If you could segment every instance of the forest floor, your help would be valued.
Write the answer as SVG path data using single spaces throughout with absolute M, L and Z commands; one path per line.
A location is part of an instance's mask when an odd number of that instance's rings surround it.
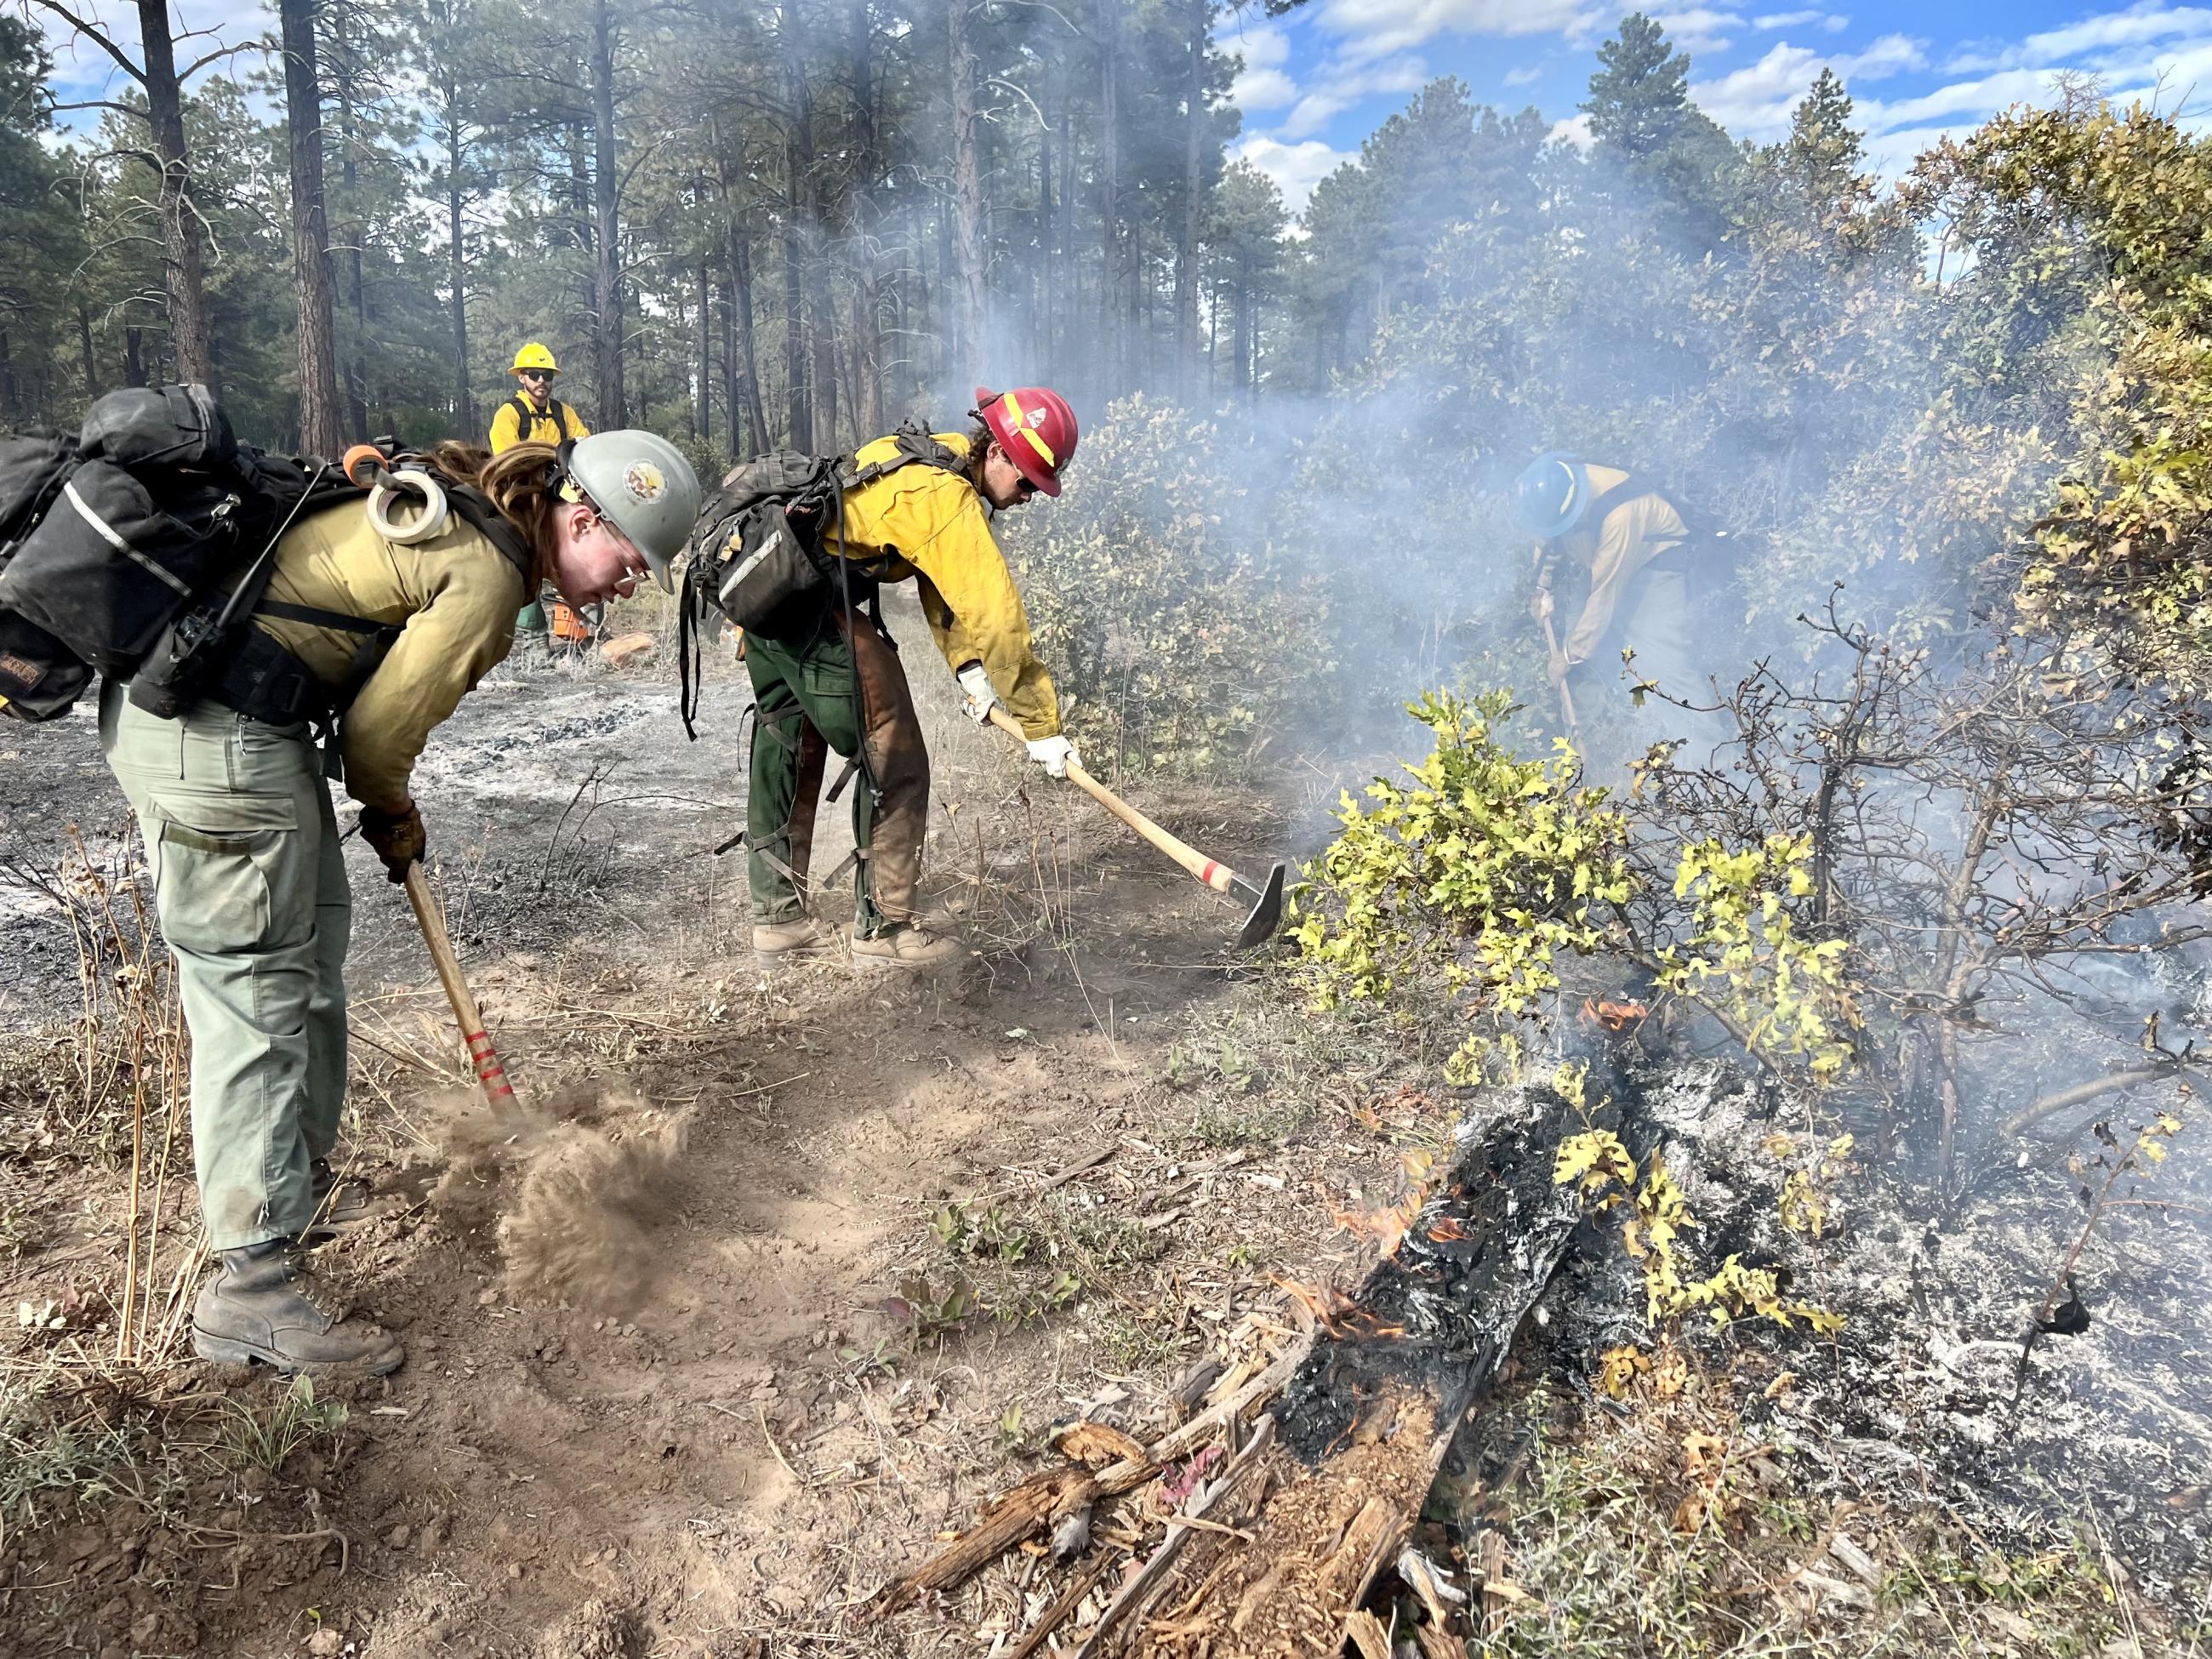
M 389 1213 L 367 1233 L 317 1255 L 355 1304 L 402 1334 L 409 1363 L 390 1379 L 324 1393 L 192 1362 L 179 1340 L 134 1366 L 112 1358 L 124 1273 L 131 1126 L 127 1088 L 86 1103 L 78 948 L 44 884 L 71 858 L 77 825 L 94 866 L 127 869 L 123 807 L 86 718 L 0 735 L 0 1303 L 21 1310 L 0 1356 L 0 1655 L 311 1654 L 567 1656 L 1002 1653 L 1040 1612 L 1054 1569 L 1019 1551 L 919 1608 L 878 1621 L 858 1607 L 999 1492 L 1054 1461 L 1047 1433 L 1085 1416 L 1135 1429 L 1197 1359 L 1313 1326 L 1295 1286 L 1357 1289 L 1376 1243 L 1339 1219 L 1390 1202 L 1407 1152 L 1449 1144 L 1457 1119 L 1439 1077 L 1454 1033 L 1310 1018 L 1227 948 L 1239 916 L 960 718 L 945 678 L 913 653 L 935 770 L 930 902 L 970 953 L 957 969 L 927 978 L 855 977 L 835 964 L 762 981 L 750 959 L 741 854 L 715 855 L 742 820 L 741 682 L 724 673 L 708 689 L 701 741 L 686 744 L 665 660 L 639 672 L 514 665 L 498 672 L 434 738 L 419 779 L 442 897 L 520 1103 L 495 1120 L 477 1103 L 404 901 L 358 844 L 348 1155 Z M 1850 1364 L 1806 1350 L 1746 1373 L 1771 1383 L 1786 1361 L 1849 1421 L 1808 1411 L 1793 1431 L 1817 1446 L 1911 1441 L 1905 1467 L 1868 1462 L 1846 1494 L 1818 1458 L 1784 1467 L 1743 1449 L 1771 1441 L 1790 1391 L 1732 1388 L 1735 1363 L 1689 1333 L 1682 1372 L 1720 1377 L 1600 1400 L 1593 1358 L 1641 1316 L 1614 1246 L 1562 1276 L 1486 1423 L 1431 1498 L 1439 1554 L 1468 1536 L 1468 1516 L 1515 1540 L 1487 1601 L 1496 1651 L 2156 1653 L 2196 1651 L 2207 1616 L 2200 1401 L 2159 1455 L 2128 1439 L 2086 1395 L 2111 1385 L 2111 1353 L 2057 1365 L 2070 1438 L 2112 1451 L 2011 1532 L 1978 1525 L 1950 1493 L 1978 1478 L 1972 1417 L 1960 1428 L 1902 1382 L 1869 1419 L 1869 1378 L 1996 1364 L 1961 1344 L 1957 1304 L 1893 1273 L 1838 1273 L 1833 1297 L 1884 1339 Z M 1157 783 L 1138 802 L 1208 851 L 1264 867 L 1323 796 L 1279 783 L 1273 795 Z M 149 1285 L 157 1316 L 190 1251 L 188 1181 L 173 1168 Z M 2200 1316 L 2159 1376 L 2194 1389 L 2207 1376 Z M 2094 1530 L 2136 1478 L 2160 1532 Z M 2040 1235 L 1963 1277 L 2025 1279 Z M 1968 1338 L 2014 1316 L 2003 1285 L 1986 1285 Z M 849 848 L 842 809 L 824 806 L 816 870 Z M 1700 1633 L 1625 1646 L 1608 1620 Z M 1821 1555 L 1850 1521 L 1865 1572 Z M 2200 1283 L 2167 1256 L 2163 1295 Z M 1892 1260 L 1862 1217 L 1869 1262 Z

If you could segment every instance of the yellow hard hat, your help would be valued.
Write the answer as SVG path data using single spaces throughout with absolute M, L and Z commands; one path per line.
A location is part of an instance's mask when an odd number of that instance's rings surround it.
M 517 353 L 510 372 L 520 372 L 526 369 L 543 370 L 550 374 L 559 374 L 558 365 L 550 349 L 541 343 L 533 341 L 524 344 Z

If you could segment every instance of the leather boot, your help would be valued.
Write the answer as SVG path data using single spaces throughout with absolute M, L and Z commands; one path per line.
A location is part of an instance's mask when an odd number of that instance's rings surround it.
M 804 915 L 784 921 L 753 925 L 752 946 L 757 965 L 763 969 L 777 970 L 805 962 L 827 960 L 834 952 L 838 941 L 836 933 L 811 916 Z
M 854 938 L 852 947 L 854 967 L 865 968 L 933 969 L 954 961 L 962 954 L 962 945 L 957 938 L 933 933 L 910 922 L 892 925 L 870 938 Z
M 379 1376 L 400 1366 L 405 1356 L 398 1339 L 372 1324 L 346 1324 L 313 1301 L 307 1291 L 312 1282 L 296 1258 L 292 1240 L 280 1239 L 218 1253 L 219 1271 L 198 1297 L 194 1311 L 194 1348 L 200 1358 L 222 1364 L 267 1363 L 285 1375 L 350 1369 Z
M 311 1192 L 314 1205 L 313 1218 L 299 1237 L 301 1246 L 311 1246 L 360 1231 L 384 1212 L 374 1200 L 368 1182 L 355 1177 L 340 1181 L 327 1159 L 313 1159 Z

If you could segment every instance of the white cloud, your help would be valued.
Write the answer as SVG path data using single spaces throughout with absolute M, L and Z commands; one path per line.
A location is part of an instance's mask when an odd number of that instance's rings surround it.
M 1809 89 L 1823 68 L 1832 69 L 1847 83 L 1873 82 L 1925 64 L 1923 44 L 1895 34 L 1881 37 L 1859 53 L 1830 54 L 1784 42 L 1777 44 L 1757 63 L 1709 82 L 1692 83 L 1690 93 L 1698 106 L 1735 136 L 1774 140 L 1788 131 L 1791 112 Z M 1868 118 L 1863 106 L 1857 112 Z
M 1247 70 L 1284 67 L 1290 57 L 1290 42 L 1280 26 L 1271 23 L 1247 23 L 1239 17 L 1231 17 L 1216 33 L 1215 44 L 1222 51 L 1237 53 Z
M 1332 67 L 1311 82 L 1280 126 L 1280 136 L 1295 141 L 1308 138 L 1343 110 L 1369 96 L 1387 94 L 1403 94 L 1418 90 L 1429 79 L 1426 65 L 1418 58 L 1403 58 L 1371 64 Z
M 1733 42 L 1724 31 L 1741 27 L 1745 21 L 1741 14 L 1699 6 L 1676 11 L 1657 12 L 1656 20 L 1666 29 L 1674 46 L 1692 55 L 1724 52 Z
M 1350 153 L 1336 150 L 1317 139 L 1288 144 L 1262 135 L 1244 138 L 1236 148 L 1235 155 L 1272 179 L 1282 191 L 1287 210 L 1294 215 L 1303 212 L 1317 183 L 1353 157 Z
M 1291 46 L 1281 27 L 1268 22 L 1247 23 L 1232 14 L 1216 32 L 1215 45 L 1224 52 L 1238 55 L 1243 67 L 1231 85 L 1229 100 L 1249 113 L 1286 107 L 1297 102 L 1300 88 L 1287 70 Z
M 1243 70 L 1233 81 L 1229 90 L 1229 100 L 1249 113 L 1285 107 L 1296 102 L 1300 95 L 1297 85 L 1283 70 L 1269 67 Z
M 1506 72 L 1503 78 L 1503 84 L 1508 88 L 1515 88 L 1532 84 L 1541 77 L 1540 68 L 1534 64 L 1517 67 Z
M 1549 141 L 1568 143 L 1578 150 L 1588 152 L 1595 143 L 1591 130 L 1589 115 L 1584 113 L 1555 122 L 1548 135 Z
M 1816 25 L 1830 33 L 1840 33 L 1850 21 L 1849 15 L 1826 13 L 1816 8 L 1758 15 L 1752 20 L 1753 27 L 1764 31 Z
M 2212 10 L 2197 7 L 2165 5 L 2158 0 L 2142 0 L 2122 10 L 2094 15 L 2060 28 L 2034 33 L 2014 44 L 1970 48 L 1954 56 L 1948 66 L 1955 71 L 1975 71 L 2051 65 L 2086 53 L 2179 37 L 2202 38 L 2212 34 Z
M 1352 61 L 1372 60 L 1413 47 L 1442 33 L 1510 38 L 1549 33 L 1569 33 L 1609 13 L 1589 0 L 1326 0 L 1316 19 L 1321 28 L 1345 39 L 1344 57 Z
M 2017 69 L 1973 80 L 1950 83 L 1928 94 L 1889 103 L 1867 103 L 1860 112 L 1870 126 L 1883 132 L 1931 123 L 1950 116 L 1978 118 L 2016 103 L 2035 103 L 2047 100 L 2053 82 L 2051 70 Z

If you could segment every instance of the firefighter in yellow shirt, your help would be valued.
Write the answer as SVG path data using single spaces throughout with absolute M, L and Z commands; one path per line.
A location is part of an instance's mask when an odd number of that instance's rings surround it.
M 807 872 L 815 812 L 828 749 L 855 760 L 863 779 L 853 807 L 858 865 L 852 957 L 860 967 L 931 968 L 958 954 L 957 942 L 921 927 L 915 909 L 927 817 L 929 759 L 902 665 L 890 639 L 857 603 L 873 585 L 912 580 L 938 647 L 967 696 L 966 713 L 980 723 L 1000 704 L 1023 726 L 1031 758 L 1060 778 L 1076 752 L 1061 732 L 1054 683 L 1034 653 L 1022 599 L 991 531 L 990 514 L 1024 504 L 1039 491 L 1055 497 L 1079 437 L 1073 412 L 1055 392 L 1034 386 L 998 394 L 978 391 L 977 424 L 965 434 L 899 434 L 864 446 L 853 459 L 862 482 L 843 495 L 841 520 L 824 527 L 823 550 L 843 557 L 852 610 L 839 601 L 798 637 L 770 639 L 749 632 L 744 650 L 759 721 L 750 755 L 747 839 L 756 958 L 772 966 L 832 947 L 833 937 L 807 910 Z
M 520 384 L 514 396 L 502 403 L 493 416 L 489 434 L 490 452 L 496 457 L 524 441 L 555 446 L 590 435 L 591 429 L 572 408 L 551 394 L 552 381 L 561 373 L 553 354 L 544 343 L 533 341 L 523 345 L 514 358 L 511 371 Z M 518 617 L 516 632 L 530 647 L 543 647 L 547 644 L 549 627 L 545 609 L 534 592 Z

